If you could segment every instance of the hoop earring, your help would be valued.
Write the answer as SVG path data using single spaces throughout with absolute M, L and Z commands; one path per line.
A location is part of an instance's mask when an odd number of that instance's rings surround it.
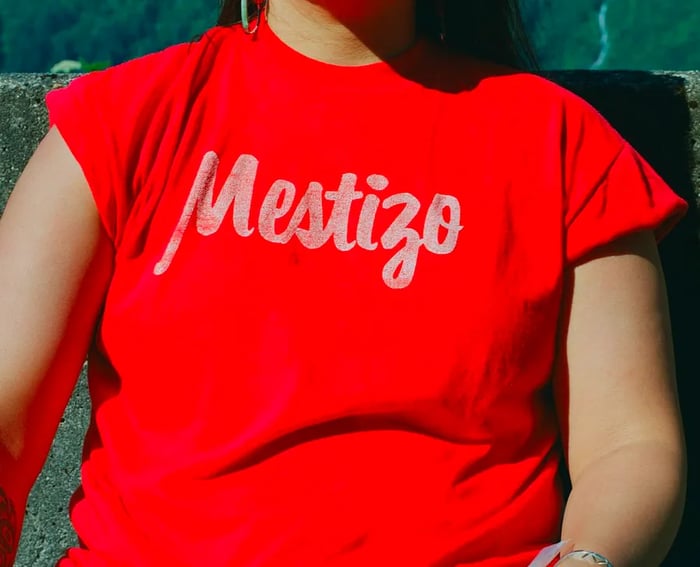
M 265 0 L 255 0 L 257 13 L 255 26 L 251 30 L 248 6 L 248 0 L 241 0 L 241 21 L 243 29 L 246 34 L 252 35 L 256 34 L 260 27 L 262 17 L 263 7 Z

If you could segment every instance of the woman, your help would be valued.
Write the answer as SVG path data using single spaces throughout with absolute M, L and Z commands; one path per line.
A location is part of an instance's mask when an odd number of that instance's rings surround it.
M 224 3 L 220 24 L 200 40 L 84 77 L 47 97 L 52 126 L 17 185 L 0 226 L 0 424 L 5 566 L 11 561 L 26 495 L 43 461 L 84 356 L 89 351 L 93 419 L 86 440 L 81 487 L 71 504 L 71 517 L 82 544 L 59 561 L 60 566 L 165 565 L 377 565 L 515 567 L 529 564 L 543 547 L 564 540 L 559 565 L 655 566 L 661 562 L 677 530 L 684 494 L 684 450 L 676 396 L 664 287 L 655 244 L 686 206 L 596 112 L 577 97 L 514 66 L 528 58 L 514 1 L 271 0 L 263 7 Z M 573 486 L 566 502 L 559 478 L 564 455 Z

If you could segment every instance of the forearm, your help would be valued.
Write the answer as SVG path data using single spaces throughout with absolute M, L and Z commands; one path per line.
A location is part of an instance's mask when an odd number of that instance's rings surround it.
M 562 538 L 570 541 L 574 549 L 585 549 L 598 552 L 607 557 L 615 567 L 658 567 L 670 548 L 680 523 L 685 495 L 685 463 L 682 451 L 653 442 L 628 445 L 604 456 L 589 465 L 575 480 L 566 509 Z

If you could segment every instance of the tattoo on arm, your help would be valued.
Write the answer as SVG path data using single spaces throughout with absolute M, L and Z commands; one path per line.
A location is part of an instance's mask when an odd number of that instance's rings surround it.
M 17 540 L 17 518 L 15 508 L 12 502 L 6 494 L 4 490 L 0 487 L 0 567 L 11 567 L 15 556 Z

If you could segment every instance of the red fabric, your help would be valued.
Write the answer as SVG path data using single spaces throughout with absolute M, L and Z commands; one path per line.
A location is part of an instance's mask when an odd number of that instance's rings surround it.
M 290 50 L 264 26 L 257 41 L 233 29 L 215 29 L 202 40 L 82 77 L 48 96 L 50 115 L 84 169 L 106 229 L 116 246 L 116 268 L 89 366 L 94 419 L 86 440 L 82 485 L 70 508 L 82 544 L 59 563 L 62 567 L 136 565 L 279 566 L 436 566 L 522 567 L 543 547 L 558 540 L 563 503 L 558 481 L 557 427 L 547 389 L 553 364 L 564 270 L 597 246 L 640 228 L 665 229 L 686 207 L 589 105 L 544 79 L 441 53 L 422 43 L 392 62 L 350 69 L 319 63 Z

